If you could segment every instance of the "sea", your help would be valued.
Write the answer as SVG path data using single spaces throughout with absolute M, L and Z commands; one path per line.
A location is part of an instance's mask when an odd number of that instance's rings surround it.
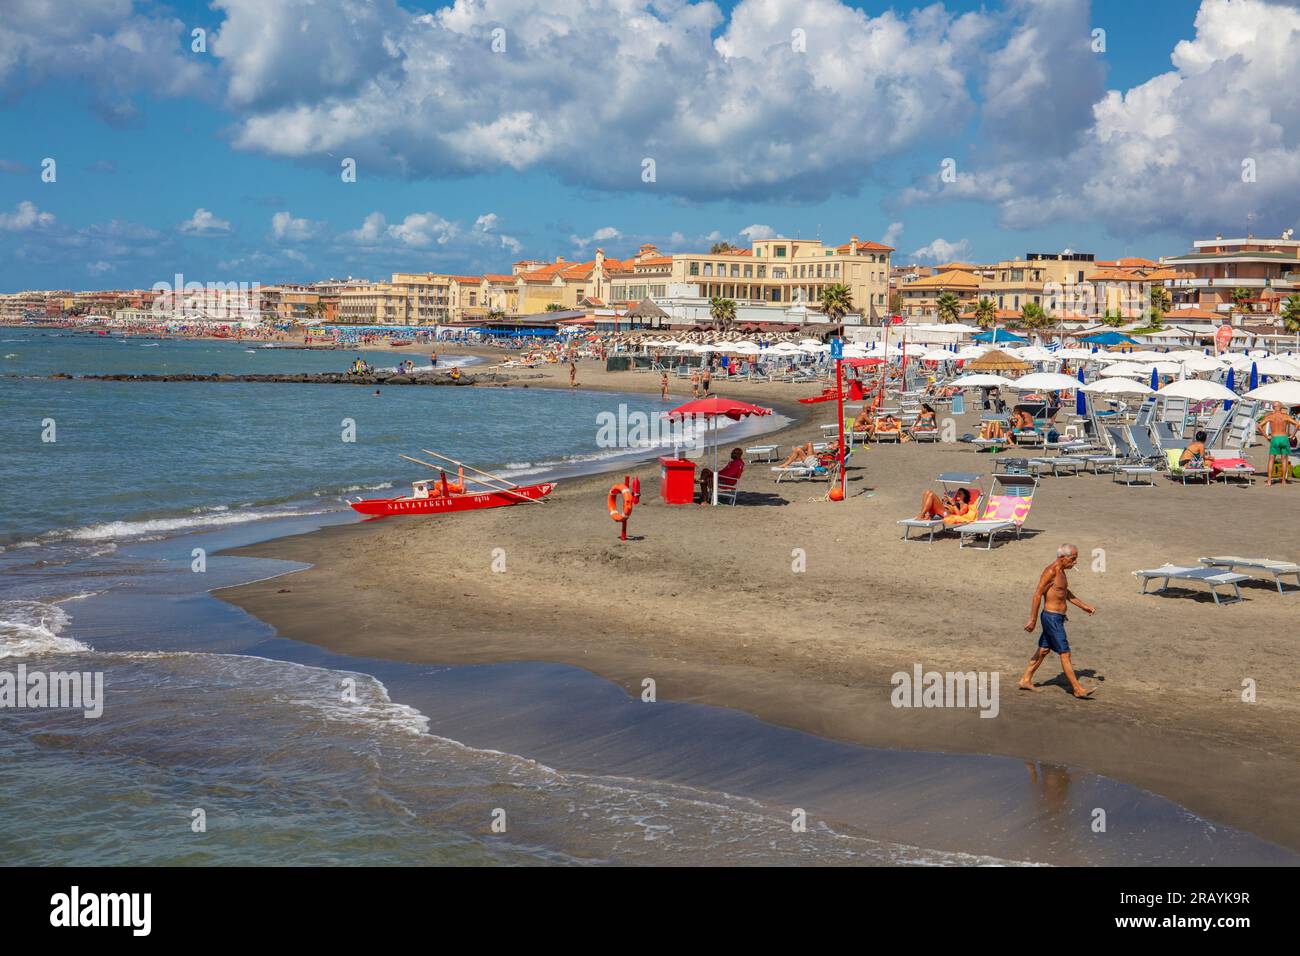
M 342 371 L 358 354 L 377 368 L 393 367 L 405 353 L 305 350 L 279 343 L 181 340 L 0 327 L 0 676 L 20 672 L 101 675 L 103 712 L 0 703 L 0 865 L 816 865 L 1295 864 L 1297 855 L 1250 834 L 1204 819 L 1164 798 L 1080 769 L 994 757 L 897 751 L 855 746 L 764 723 L 739 711 L 671 700 L 648 705 L 588 671 L 560 664 L 415 665 L 348 657 L 280 637 L 265 623 L 212 596 L 212 590 L 293 572 L 300 564 L 219 554 L 227 549 L 358 520 L 346 498 L 395 494 L 423 470 L 397 456 L 428 447 L 521 479 L 563 478 L 666 452 L 667 447 L 601 448 L 598 424 L 603 413 L 664 413 L 655 396 L 530 388 L 370 388 L 348 385 L 83 381 L 83 374 Z M 1087 823 L 1096 806 L 1108 807 L 1112 837 L 1100 839 Z M 780 423 L 737 426 L 728 439 Z

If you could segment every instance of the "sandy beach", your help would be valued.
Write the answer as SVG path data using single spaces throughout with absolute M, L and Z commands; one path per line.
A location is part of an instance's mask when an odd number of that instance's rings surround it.
M 860 447 L 851 462 L 846 502 L 818 502 L 824 483 L 774 483 L 766 464 L 750 464 L 736 507 L 668 506 L 658 501 L 658 464 L 636 466 L 644 491 L 623 543 L 605 508 L 610 474 L 564 481 L 550 502 L 435 519 L 406 518 L 343 526 L 245 548 L 238 553 L 308 562 L 310 570 L 217 592 L 293 639 L 354 656 L 428 663 L 557 662 L 583 667 L 639 695 L 644 678 L 654 678 L 660 698 L 733 707 L 773 723 L 839 740 L 889 748 L 1015 756 L 1092 770 L 1166 796 L 1198 814 L 1300 850 L 1300 823 L 1293 814 L 1300 769 L 1294 629 L 1298 596 L 1278 594 L 1271 581 L 1245 585 L 1243 603 L 1218 608 L 1204 591 L 1142 596 L 1132 570 L 1226 553 L 1296 560 L 1280 529 L 1300 518 L 1300 487 L 1178 486 L 1160 477 L 1156 488 L 1117 486 L 1106 476 L 1044 478 L 1022 538 L 985 550 L 959 549 L 955 539 L 903 542 L 896 520 L 915 514 L 921 493 L 941 470 L 992 471 L 993 458 L 962 443 Z M 1052 657 L 1039 672 L 1043 693 L 1017 692 L 1015 683 L 1038 639 L 1023 631 L 1033 584 L 1064 541 L 1081 549 L 1071 588 L 1099 610 L 1093 619 L 1072 612 L 1069 626 L 1076 668 L 1096 699 L 1073 700 Z M 919 664 L 927 671 L 998 671 L 1001 703 L 997 719 L 981 719 L 974 709 L 895 709 L 889 677 Z M 783 445 L 821 435 L 816 425 L 834 420 L 833 406 L 796 405 L 814 386 L 717 383 L 714 392 L 775 407 L 798 421 L 769 439 Z M 582 389 L 658 392 L 657 374 L 610 373 L 589 361 L 578 365 Z M 567 365 L 519 371 L 508 387 L 567 387 Z M 689 383 L 672 380 L 672 403 L 689 397 Z M 1256 702 L 1241 701 L 1245 680 L 1257 686 Z M 958 420 L 958 433 L 974 430 L 975 413 Z M 497 548 L 505 550 L 505 572 L 491 569 Z

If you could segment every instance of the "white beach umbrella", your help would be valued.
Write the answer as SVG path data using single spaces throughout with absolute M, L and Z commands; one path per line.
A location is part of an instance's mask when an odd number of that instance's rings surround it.
M 1046 349 L 1037 345 L 1029 345 L 1013 351 L 1019 357 L 1025 360 L 1033 362 L 1054 361 L 1058 360 L 1057 354 L 1050 352 Z
M 1092 394 L 1149 394 L 1154 392 L 1149 385 L 1129 379 L 1112 377 L 1098 380 L 1087 385 L 1081 386 L 1080 391 Z
M 1150 365 L 1141 365 L 1124 362 L 1109 365 L 1098 374 L 1104 377 L 1119 377 L 1134 378 L 1149 377 L 1151 369 Z
M 1183 363 L 1166 361 L 1158 361 L 1151 364 L 1148 368 L 1148 375 L 1150 368 L 1153 368 L 1162 375 L 1181 375 L 1185 370 L 1185 366 Z
M 1235 401 L 1239 399 L 1239 395 L 1220 384 L 1204 380 L 1190 379 L 1169 383 L 1158 390 L 1158 394 L 1163 396 L 1184 398 L 1195 401 Z
M 1300 382 L 1294 381 L 1285 381 L 1283 382 L 1274 382 L 1261 386 L 1246 393 L 1244 397 L 1267 402 L 1279 402 L 1285 405 L 1300 405 Z
M 1064 360 L 1097 360 L 1097 356 L 1102 353 L 1093 354 L 1090 349 L 1074 347 L 1065 347 L 1054 353 L 1054 357 Z
M 1279 377 L 1286 377 L 1291 378 L 1300 377 L 1300 366 L 1279 357 L 1269 357 L 1256 360 L 1255 364 L 1258 374 Z
M 975 373 L 959 377 L 949 384 L 963 388 L 978 387 L 1012 387 L 1015 383 L 1010 378 L 990 373 Z
M 1194 356 L 1181 359 L 1181 365 L 1190 373 L 1215 371 L 1224 369 L 1228 366 L 1220 359 L 1197 352 Z
M 920 356 L 920 359 L 924 361 L 934 361 L 941 362 L 952 361 L 956 359 L 956 354 L 949 350 L 943 349 L 930 349 Z
M 1012 381 L 1010 387 L 1020 391 L 1044 391 L 1073 390 L 1079 388 L 1081 384 L 1078 379 L 1071 376 L 1052 372 L 1029 373 Z
M 953 355 L 955 359 L 964 361 L 974 359 L 979 357 L 991 350 L 991 346 L 983 345 L 970 345 L 962 348 Z

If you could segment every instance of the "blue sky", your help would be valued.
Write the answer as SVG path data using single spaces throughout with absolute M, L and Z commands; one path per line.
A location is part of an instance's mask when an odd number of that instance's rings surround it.
M 1104 256 L 1174 254 L 1213 232 L 1273 232 L 1296 225 L 1300 127 L 1289 68 L 1300 12 L 1291 0 L 1038 0 L 920 5 L 803 0 L 754 0 L 718 5 L 680 0 L 489 0 L 452 9 L 392 0 L 312 0 L 133 3 L 129 0 L 16 0 L 0 29 L 0 289 L 147 287 L 180 272 L 198 281 L 303 281 L 342 274 L 381 278 L 391 271 L 506 272 L 515 259 L 630 254 L 644 241 L 674 252 L 766 234 L 889 240 L 899 261 L 988 260 L 1067 247 Z M 357 158 L 357 182 L 341 182 L 339 161 Z M 190 51 L 190 30 L 207 29 L 207 52 Z M 56 160 L 56 182 L 40 179 L 45 157 Z M 955 160 L 956 183 L 938 176 L 944 159 Z M 1105 52 L 1091 50 L 1094 28 L 1105 29 Z M 505 51 L 491 51 L 492 30 L 504 29 Z M 655 182 L 641 179 L 646 156 L 656 162 Z

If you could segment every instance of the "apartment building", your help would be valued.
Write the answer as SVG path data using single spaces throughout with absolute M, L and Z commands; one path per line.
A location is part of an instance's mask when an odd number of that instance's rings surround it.
M 260 287 L 260 310 L 264 319 L 277 322 L 307 322 L 316 320 L 320 315 L 320 293 L 307 285 L 282 285 Z
M 1300 290 L 1300 241 L 1291 239 L 1292 232 L 1288 230 L 1279 238 L 1252 237 L 1227 239 L 1221 237 L 1193 242 L 1194 252 L 1162 259 L 1162 266 L 1185 274 L 1169 281 L 1167 285 L 1176 301 L 1214 312 L 1229 313 L 1236 307 L 1235 290 L 1244 289 L 1249 294 L 1242 303 L 1244 311 L 1256 311 Z
M 976 273 L 957 268 L 952 268 L 931 276 L 919 277 L 900 286 L 897 292 L 901 299 L 901 314 L 907 317 L 937 317 L 939 298 L 947 292 L 957 296 L 961 312 L 972 308 L 982 295 L 982 277 Z
M 673 255 L 667 284 L 697 286 L 698 295 L 706 299 L 718 296 L 734 300 L 743 305 L 792 306 L 800 302 L 814 308 L 825 287 L 841 283 L 849 288 L 855 308 L 869 320 L 879 320 L 887 313 L 891 247 L 879 243 L 862 241 L 856 235 L 840 246 L 827 246 L 819 240 L 776 238 L 752 241 L 750 248 L 717 253 Z
M 993 300 L 996 307 L 1017 312 L 1030 302 L 1041 305 L 1050 311 L 1048 298 L 1055 289 L 1061 289 L 1085 283 L 1096 269 L 1094 254 L 1067 251 L 1060 253 L 1027 253 L 1025 258 L 999 261 L 992 269 L 993 277 L 983 282 L 984 295 Z

